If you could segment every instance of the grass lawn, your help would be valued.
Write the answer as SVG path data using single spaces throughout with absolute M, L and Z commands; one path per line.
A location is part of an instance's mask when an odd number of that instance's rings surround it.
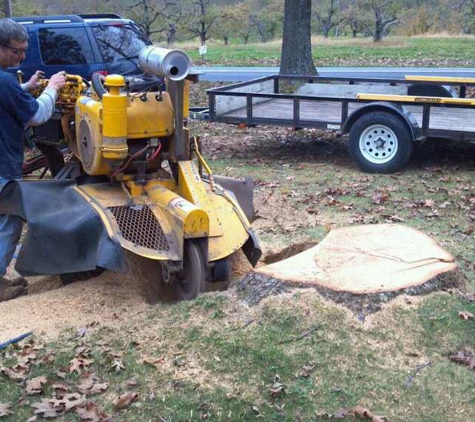
M 467 36 L 437 36 L 404 37 L 388 37 L 380 43 L 373 43 L 370 38 L 345 39 L 326 39 L 315 36 L 312 42 L 314 60 L 317 66 L 429 66 L 475 66 L 475 57 L 473 53 L 475 42 L 475 37 Z M 227 46 L 217 42 L 211 42 L 208 46 L 208 52 L 203 62 L 199 56 L 197 44 L 177 44 L 176 48 L 183 48 L 191 57 L 196 64 L 211 65 L 274 66 L 280 62 L 281 41 L 272 41 L 267 43 L 251 44 L 246 45 L 233 43 Z

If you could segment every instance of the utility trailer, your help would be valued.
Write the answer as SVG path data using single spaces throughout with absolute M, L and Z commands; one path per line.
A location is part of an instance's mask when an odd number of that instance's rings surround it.
M 355 78 L 330 78 L 326 77 L 273 75 L 249 81 L 208 90 L 210 121 L 234 124 L 287 126 L 297 128 L 319 128 L 339 131 L 343 134 L 349 134 L 349 150 L 352 157 L 363 171 L 379 173 L 391 173 L 402 169 L 410 160 L 415 143 L 421 143 L 431 138 L 466 140 L 475 140 L 475 98 L 466 98 L 469 88 L 475 86 L 475 78 L 407 76 L 403 79 Z

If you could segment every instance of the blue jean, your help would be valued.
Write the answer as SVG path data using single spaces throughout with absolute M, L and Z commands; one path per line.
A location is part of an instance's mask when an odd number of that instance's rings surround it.
M 22 233 L 23 221 L 20 217 L 13 215 L 6 215 L 0 214 L 0 276 L 4 276 L 9 265 L 14 255 L 16 247 Z M 1 178 L 0 178 L 0 184 L 6 180 Z

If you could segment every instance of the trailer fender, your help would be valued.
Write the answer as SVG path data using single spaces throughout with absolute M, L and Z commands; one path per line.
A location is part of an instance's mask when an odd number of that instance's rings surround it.
M 421 138 L 421 130 L 414 116 L 406 109 L 402 106 L 398 104 L 386 102 L 374 102 L 365 105 L 352 112 L 345 122 L 342 128 L 342 133 L 345 134 L 349 133 L 355 122 L 361 117 L 366 114 L 378 111 L 386 111 L 401 117 L 407 124 L 412 136 L 413 142 Z
M 457 92 L 455 91 L 453 87 L 449 86 L 439 85 L 431 85 L 425 84 L 419 83 L 421 84 L 416 84 L 408 86 L 408 95 L 413 96 L 430 96 L 448 98 L 457 98 L 458 96 Z

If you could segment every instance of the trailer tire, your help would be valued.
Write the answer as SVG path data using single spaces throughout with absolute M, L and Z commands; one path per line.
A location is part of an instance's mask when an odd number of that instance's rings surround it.
M 400 170 L 407 164 L 411 157 L 413 150 L 413 138 L 410 129 L 405 121 L 398 116 L 392 113 L 384 111 L 377 111 L 365 114 L 358 119 L 353 125 L 349 134 L 349 151 L 351 156 L 362 170 L 371 173 L 392 173 Z

